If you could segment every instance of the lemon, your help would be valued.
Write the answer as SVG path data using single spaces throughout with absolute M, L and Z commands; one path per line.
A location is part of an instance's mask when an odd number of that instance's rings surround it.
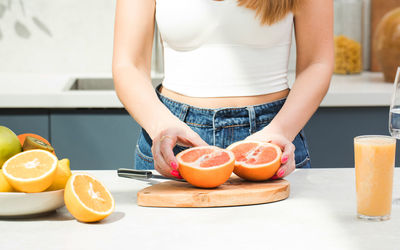
M 66 184 L 68 180 L 71 175 L 70 165 L 70 161 L 68 158 L 64 158 L 66 159 L 59 160 L 57 166 L 56 175 L 54 180 L 50 187 L 45 191 L 52 191 L 62 189 L 64 189 Z
M 3 172 L 1 168 L 0 170 L 0 192 L 15 192 L 15 190 L 8 182 L 5 178 Z

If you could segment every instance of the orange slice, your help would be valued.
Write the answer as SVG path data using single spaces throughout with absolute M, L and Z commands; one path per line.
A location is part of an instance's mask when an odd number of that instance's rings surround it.
M 79 173 L 77 174 L 73 174 L 69 179 L 65 188 L 64 199 L 68 211 L 78 220 L 84 222 L 93 222 L 101 220 L 110 215 L 113 211 L 115 206 L 113 197 L 106 187 L 98 180 L 87 174 Z
M 3 172 L 6 179 L 12 187 L 19 191 L 30 193 L 45 191 L 52 183 L 55 177 L 57 164 L 58 160 L 56 156 L 45 150 L 30 150 L 28 151 L 22 152 L 15 155 L 6 161 L 3 166 Z
M 198 187 L 207 188 L 211 188 L 216 187 L 224 183 L 228 180 L 232 173 L 234 166 L 235 159 L 233 153 L 227 150 L 219 148 L 215 146 L 204 146 L 200 147 L 194 147 L 180 152 L 176 157 L 178 161 L 180 175 L 191 184 Z
M 235 163 L 234 173 L 239 176 L 247 180 L 256 181 L 261 181 L 266 180 L 270 178 L 274 175 L 281 165 L 281 160 L 282 152 L 279 146 L 274 144 L 270 143 L 255 141 L 244 140 L 231 144 L 227 149 L 234 153 L 236 162 Z

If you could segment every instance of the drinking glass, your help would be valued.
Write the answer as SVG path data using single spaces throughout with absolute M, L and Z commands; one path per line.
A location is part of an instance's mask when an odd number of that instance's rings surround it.
M 389 119 L 389 131 L 392 137 L 397 138 L 395 139 L 400 139 L 400 67 L 398 67 L 394 83 L 392 97 L 390 108 Z M 393 204 L 400 205 L 400 198 L 398 198 L 393 201 Z
M 354 145 L 356 181 L 357 205 L 357 214 L 358 218 L 377 221 L 388 220 L 390 216 L 392 204 L 393 175 L 394 169 L 396 143 L 396 139 L 390 136 L 376 135 L 367 135 L 363 136 L 354 137 Z

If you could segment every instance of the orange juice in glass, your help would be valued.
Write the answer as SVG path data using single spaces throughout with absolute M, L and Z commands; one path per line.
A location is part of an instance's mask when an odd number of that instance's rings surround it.
M 367 135 L 365 136 L 359 136 L 354 138 L 355 165 L 356 177 L 357 208 L 358 218 L 372 220 L 386 220 L 390 218 L 392 199 L 392 192 L 393 176 L 395 157 L 396 139 L 388 136 L 374 135 Z

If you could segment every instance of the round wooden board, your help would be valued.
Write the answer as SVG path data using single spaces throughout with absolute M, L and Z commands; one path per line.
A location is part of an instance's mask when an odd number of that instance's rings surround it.
M 213 189 L 203 189 L 194 187 L 187 182 L 169 181 L 163 182 L 140 190 L 137 194 L 137 202 L 139 206 L 162 207 L 210 207 L 233 206 L 259 204 L 273 202 L 285 199 L 289 196 L 290 190 L 289 182 L 285 180 L 273 180 L 261 182 L 250 182 L 235 176 L 229 179 L 225 184 Z

